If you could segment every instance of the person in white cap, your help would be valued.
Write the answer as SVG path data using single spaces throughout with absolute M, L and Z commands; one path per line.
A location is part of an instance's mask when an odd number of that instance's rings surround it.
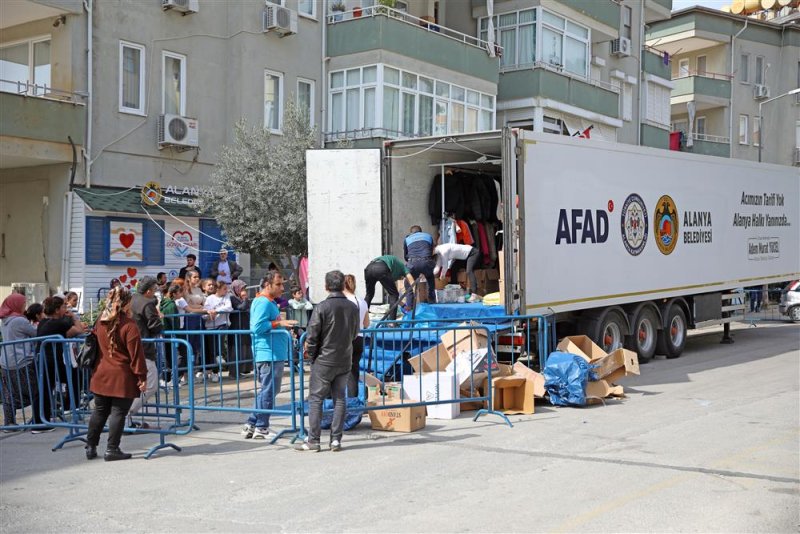
M 234 261 L 228 259 L 228 251 L 224 248 L 222 248 L 219 253 L 219 260 L 217 260 L 212 264 L 209 276 L 218 282 L 225 282 L 226 284 L 230 284 L 235 280 L 237 280 L 243 271 L 242 267 Z

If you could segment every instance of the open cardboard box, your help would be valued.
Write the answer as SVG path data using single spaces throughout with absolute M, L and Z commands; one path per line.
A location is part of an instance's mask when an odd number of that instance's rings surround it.
M 570 353 L 583 357 L 588 362 L 607 356 L 606 352 L 592 341 L 588 336 L 581 335 L 575 336 L 567 336 L 556 346 L 559 351 Z
M 452 359 L 458 353 L 463 351 L 476 350 L 480 348 L 485 348 L 489 345 L 485 330 L 454 329 L 444 333 L 440 338 L 442 343 Z M 477 326 L 477 323 L 472 322 L 468 323 L 465 322 L 458 325 L 460 327 Z
M 609 379 L 613 374 L 615 379 L 623 378 L 630 375 L 639 375 L 640 373 L 637 353 L 623 348 L 619 348 L 602 358 L 591 362 L 595 367 L 593 371 L 599 379 L 607 378 L 611 382 L 616 381 L 613 379 Z
M 521 362 L 516 362 L 511 369 L 514 376 L 520 376 L 533 381 L 533 390 L 534 396 L 540 398 L 544 397 L 546 391 L 544 386 L 545 380 L 543 375 L 531 369 Z
M 429 372 L 403 376 L 403 394 L 405 398 L 413 401 L 426 402 L 448 401 L 461 398 L 459 388 L 455 382 L 453 372 Z M 427 416 L 432 419 L 454 419 L 460 415 L 460 403 L 444 403 L 426 406 L 427 410 Z
M 624 390 L 622 386 L 612 386 L 607 380 L 601 379 L 596 381 L 589 381 L 586 386 L 585 393 L 587 400 L 587 404 L 596 404 L 601 403 L 600 399 L 611 397 L 624 397 Z
M 534 406 L 534 382 L 521 376 L 508 376 L 508 377 L 493 378 L 493 406 L 494 410 L 499 411 L 505 414 L 533 414 L 535 409 Z
M 425 372 L 444 371 L 452 359 L 449 353 L 444 345 L 441 343 L 427 350 L 418 355 L 408 359 L 408 362 L 411 366 L 415 374 Z M 420 362 L 423 363 L 420 370 Z

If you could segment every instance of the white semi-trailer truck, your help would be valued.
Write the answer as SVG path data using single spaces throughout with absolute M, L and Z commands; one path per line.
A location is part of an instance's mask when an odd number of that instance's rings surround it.
M 518 130 L 509 129 L 478 134 L 385 142 L 383 149 L 328 149 L 307 152 L 309 255 L 312 298 L 323 297 L 323 272 L 336 267 L 360 276 L 368 262 L 385 252 L 402 257 L 402 241 L 413 224 L 435 235 L 438 227 L 432 223 L 430 196 L 436 175 L 489 175 L 497 184 L 502 232 L 503 297 L 507 313 L 553 315 L 560 333 L 585 333 L 607 351 L 625 345 L 645 360 L 658 353 L 674 358 L 682 353 L 688 329 L 725 320 L 735 303 L 729 293 L 738 288 L 781 282 L 800 278 L 800 169 Z M 437 199 L 445 210 L 447 192 L 443 187 Z

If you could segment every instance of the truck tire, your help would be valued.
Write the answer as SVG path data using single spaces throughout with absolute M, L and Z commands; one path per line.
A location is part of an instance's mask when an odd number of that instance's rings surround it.
M 658 340 L 659 327 L 658 317 L 651 307 L 644 306 L 637 314 L 633 323 L 633 330 L 627 348 L 636 352 L 640 363 L 645 363 L 650 361 L 655 353 Z
M 677 358 L 682 354 L 685 344 L 687 336 L 687 325 L 686 316 L 682 308 L 678 305 L 672 303 L 667 314 L 665 328 L 659 332 L 656 353 L 665 355 L 668 359 Z
M 596 329 L 593 338 L 596 344 L 600 346 L 605 352 L 609 353 L 619 348 L 623 347 L 625 338 L 628 334 L 628 324 L 626 319 L 621 312 L 614 310 L 610 310 L 596 321 Z
M 800 306 L 794 306 L 788 310 L 787 314 L 790 320 L 794 322 L 800 322 Z

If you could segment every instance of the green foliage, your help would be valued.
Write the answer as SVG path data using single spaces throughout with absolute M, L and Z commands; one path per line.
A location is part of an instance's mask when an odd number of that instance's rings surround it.
M 307 247 L 306 186 L 305 151 L 316 146 L 316 130 L 308 126 L 308 117 L 288 98 L 284 115 L 282 135 L 272 137 L 269 131 L 259 126 L 250 126 L 243 118 L 235 124 L 233 144 L 223 147 L 209 187 L 201 193 L 197 203 L 200 211 L 215 218 L 224 229 L 229 244 L 239 251 L 252 254 L 277 255 L 304 252 Z

